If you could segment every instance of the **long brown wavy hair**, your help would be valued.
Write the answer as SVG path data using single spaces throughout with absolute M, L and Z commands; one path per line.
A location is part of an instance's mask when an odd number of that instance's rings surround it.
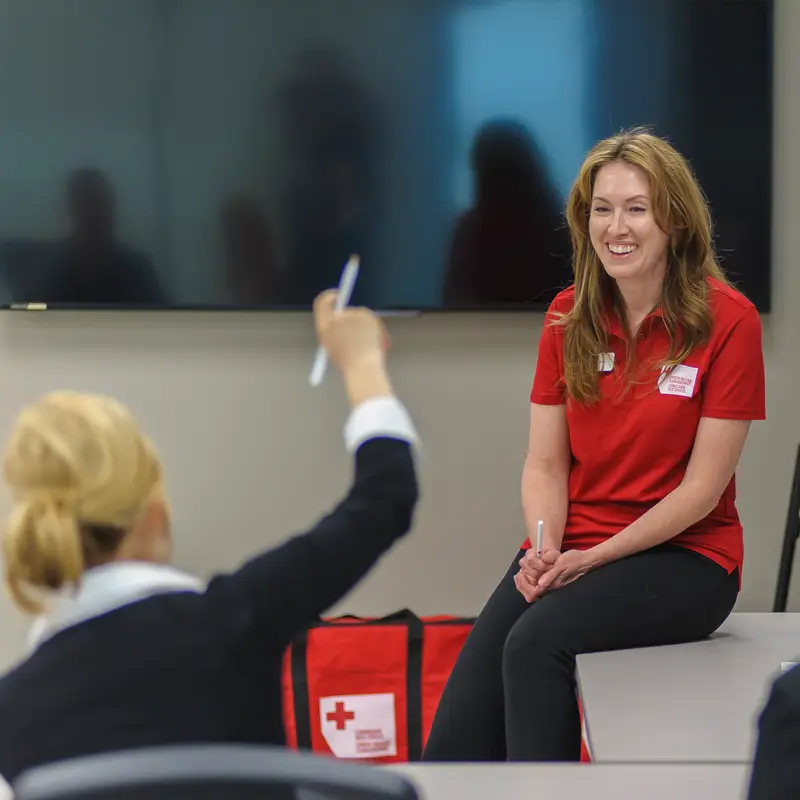
M 554 323 L 565 326 L 564 357 L 566 393 L 570 399 L 588 406 L 599 398 L 598 375 L 598 357 L 608 351 L 607 312 L 610 303 L 628 326 L 623 305 L 614 281 L 606 272 L 590 240 L 589 219 L 596 175 L 603 166 L 622 160 L 642 169 L 649 179 L 652 206 L 655 219 L 660 228 L 671 235 L 666 275 L 661 298 L 661 312 L 671 343 L 667 356 L 660 364 L 668 368 L 681 363 L 695 347 L 708 341 L 712 324 L 708 281 L 709 276 L 728 284 L 714 253 L 711 220 L 708 204 L 688 162 L 670 143 L 643 128 L 636 128 L 600 141 L 587 155 L 569 196 L 565 213 L 573 247 L 574 307 Z

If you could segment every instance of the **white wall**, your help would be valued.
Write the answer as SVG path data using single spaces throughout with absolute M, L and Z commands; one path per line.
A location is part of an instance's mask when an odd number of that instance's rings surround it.
M 64 387 L 112 393 L 130 404 L 162 447 L 175 506 L 179 565 L 202 574 L 235 564 L 249 554 L 311 524 L 344 490 L 351 470 L 339 440 L 346 409 L 335 380 L 313 393 L 306 383 L 313 343 L 307 315 L 250 315 L 175 313 L 63 313 L 0 313 L 0 418 L 6 425 L 20 405 L 51 388 Z M 515 553 L 523 533 L 517 486 L 527 437 L 528 396 L 542 316 L 464 315 L 393 321 L 394 352 L 391 360 L 398 390 L 411 408 L 424 438 L 422 500 L 414 533 L 339 607 L 357 613 L 381 614 L 409 605 L 420 613 L 476 613 Z M 796 344 L 800 336 L 800 273 L 795 262 L 800 243 L 798 186 L 800 182 L 800 95 L 793 83 L 800 70 L 800 2 L 777 0 L 774 312 L 764 321 L 770 421 L 755 425 L 739 474 L 740 508 L 745 523 L 747 551 L 740 610 L 768 610 L 773 593 L 795 450 L 800 437 L 800 358 Z M 24 626 L 6 602 L 0 608 L 0 663 L 8 663 L 19 651 Z M 800 575 L 791 606 L 800 610 Z

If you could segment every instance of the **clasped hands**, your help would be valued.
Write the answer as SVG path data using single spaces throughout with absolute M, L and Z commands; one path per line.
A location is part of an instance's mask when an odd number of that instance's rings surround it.
M 541 556 L 537 556 L 535 549 L 531 547 L 519 562 L 520 570 L 514 577 L 515 586 L 528 602 L 532 603 L 548 591 L 559 588 L 577 579 L 592 569 L 593 565 L 591 556 L 585 551 L 573 550 L 562 553 L 556 549 L 545 550 Z

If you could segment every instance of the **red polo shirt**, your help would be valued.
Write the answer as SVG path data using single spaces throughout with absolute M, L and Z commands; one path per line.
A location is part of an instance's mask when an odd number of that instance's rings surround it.
M 563 328 L 553 324 L 552 311 L 570 311 L 575 299 L 572 287 L 557 295 L 545 319 L 530 402 L 549 405 L 565 404 L 572 458 L 569 482 L 569 509 L 562 548 L 585 550 L 615 535 L 676 488 L 684 477 L 701 417 L 746 420 L 765 420 L 765 380 L 760 319 L 757 310 L 742 294 L 710 278 L 713 324 L 710 342 L 695 349 L 659 388 L 659 367 L 640 373 L 640 381 L 623 392 L 624 380 L 620 380 L 626 357 L 626 342 L 621 322 L 613 313 L 608 317 L 609 355 L 599 360 L 601 400 L 589 407 L 566 401 L 564 389 Z M 671 541 L 709 557 L 730 572 L 738 567 L 741 575 L 743 556 L 742 529 L 735 503 L 735 479 L 731 480 L 714 511 Z M 637 335 L 637 363 L 656 363 L 668 353 L 669 337 L 657 309 L 644 320 Z

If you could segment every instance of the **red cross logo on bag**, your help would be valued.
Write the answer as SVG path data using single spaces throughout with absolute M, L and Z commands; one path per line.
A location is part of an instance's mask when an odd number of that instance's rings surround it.
M 337 731 L 342 731 L 346 729 L 347 722 L 355 719 L 355 712 L 345 710 L 345 703 L 341 702 L 335 702 L 335 711 L 326 713 L 326 719 L 330 722 L 335 722 Z
M 322 697 L 319 701 L 321 733 L 332 753 L 337 758 L 359 759 L 388 757 L 397 755 L 395 700 L 393 693 Z

